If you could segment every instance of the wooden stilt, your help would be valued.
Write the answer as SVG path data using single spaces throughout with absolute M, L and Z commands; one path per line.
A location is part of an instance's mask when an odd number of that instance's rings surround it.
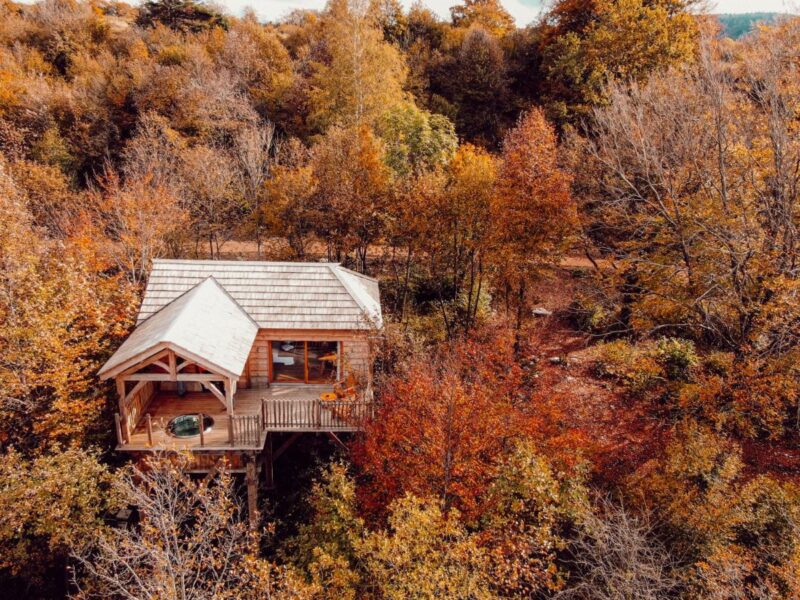
M 117 413 L 114 414 L 118 444 L 121 446 L 125 444 L 125 441 L 123 437 L 121 423 L 120 415 Z
M 348 448 L 341 440 L 336 434 L 335 432 L 330 431 L 326 433 L 332 441 L 344 450 L 346 451 L 350 450 Z
M 273 456 L 273 460 L 277 460 L 294 442 L 302 436 L 302 432 L 295 432 L 274 452 Z
M 249 523 L 251 527 L 255 527 L 258 522 L 257 508 L 258 502 L 258 483 L 256 473 L 256 462 L 252 456 L 248 456 L 246 460 L 246 478 L 247 492 L 248 514 Z
M 274 489 L 273 461 L 272 442 L 272 434 L 268 432 L 267 436 L 264 453 L 263 465 L 265 484 L 266 489 Z
M 152 447 L 153 445 L 152 419 L 150 413 L 147 413 L 146 418 L 147 432 L 148 442 L 148 446 Z

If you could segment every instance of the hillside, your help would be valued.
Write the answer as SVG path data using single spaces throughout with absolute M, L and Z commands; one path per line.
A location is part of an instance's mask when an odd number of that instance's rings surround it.
M 723 35 L 734 39 L 738 39 L 752 31 L 753 27 L 760 23 L 769 24 L 782 16 L 782 13 L 770 12 L 754 12 L 750 13 L 724 14 L 716 14 L 715 16 L 723 26 Z

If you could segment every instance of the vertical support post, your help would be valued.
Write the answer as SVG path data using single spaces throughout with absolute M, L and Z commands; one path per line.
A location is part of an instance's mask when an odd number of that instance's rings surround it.
M 226 409 L 229 420 L 228 432 L 229 436 L 229 442 L 231 446 L 235 446 L 234 433 L 234 422 L 233 424 L 234 408 L 233 400 L 234 392 L 234 386 L 233 382 L 230 378 L 224 379 L 224 383 L 226 402 Z
M 204 445 L 204 418 L 202 413 L 201 413 L 197 415 L 197 416 L 199 427 L 200 442 L 200 446 L 203 447 Z
M 121 435 L 122 433 L 121 443 L 130 443 L 130 426 L 127 412 L 127 408 L 125 404 L 126 390 L 126 385 L 124 379 L 117 377 L 116 382 L 118 395 L 119 411 L 119 416 L 121 423 Z
M 147 433 L 148 441 L 148 446 L 152 447 L 153 445 L 152 419 L 150 413 L 147 413 L 146 418 Z
M 173 381 L 177 381 L 177 361 L 175 353 L 171 349 L 168 354 L 168 360 L 170 379 Z
M 261 418 L 261 429 L 265 429 L 267 424 L 266 413 L 266 400 L 262 398 L 261 403 L 261 412 L 260 410 Z
M 125 441 L 122 434 L 120 415 L 118 413 L 114 413 L 115 424 L 118 443 L 120 445 L 124 445 Z
M 265 487 L 270 490 L 274 488 L 273 461 L 273 451 L 272 442 L 273 434 L 268 431 L 265 447 L 263 466 L 264 471 Z
M 256 527 L 258 522 L 257 509 L 258 501 L 257 497 L 258 493 L 258 484 L 256 474 L 256 463 L 252 455 L 246 456 L 246 479 L 247 491 L 248 517 L 249 523 L 252 528 Z

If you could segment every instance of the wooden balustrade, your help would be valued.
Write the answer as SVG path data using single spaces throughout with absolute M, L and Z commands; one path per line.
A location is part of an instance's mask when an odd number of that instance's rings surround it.
M 231 417 L 233 436 L 232 445 L 237 447 L 244 446 L 261 447 L 263 441 L 262 438 L 263 429 L 261 415 L 236 415 Z
M 256 413 L 235 415 L 215 424 L 213 433 L 206 432 L 201 424 L 199 436 L 190 441 L 191 445 L 201 448 L 210 448 L 225 445 L 238 448 L 262 448 L 266 431 L 291 431 L 296 432 L 309 431 L 354 431 L 362 428 L 365 421 L 373 416 L 374 404 L 367 400 L 323 400 L 316 398 L 263 398 Z M 134 440 L 127 440 L 124 433 L 123 421 L 119 414 L 114 414 L 117 439 L 120 447 L 127 446 L 158 448 L 172 441 L 165 433 L 163 419 L 157 420 L 148 413 L 143 416 Z M 197 413 L 198 423 L 203 423 L 204 413 Z M 227 435 L 222 434 L 227 426 Z
M 302 400 L 269 398 L 262 401 L 262 411 L 263 429 L 277 431 L 350 431 L 361 428 L 365 420 L 371 416 L 372 402 L 357 400 L 339 400 L 329 401 L 317 399 L 306 399 Z

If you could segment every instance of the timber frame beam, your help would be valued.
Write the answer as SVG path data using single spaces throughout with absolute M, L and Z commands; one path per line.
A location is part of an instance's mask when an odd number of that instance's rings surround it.
M 199 383 L 203 389 L 208 391 L 223 404 L 229 417 L 234 416 L 234 397 L 237 385 L 237 380 L 227 375 L 213 372 L 206 365 L 200 364 L 193 359 L 181 356 L 170 348 L 166 348 L 130 367 L 115 377 L 118 395 L 121 436 L 126 443 L 130 441 L 131 429 L 137 425 L 130 423 L 131 401 L 148 382 L 192 382 Z M 194 365 L 207 372 L 191 373 L 182 371 L 190 365 Z M 141 372 L 149 366 L 157 367 L 164 372 Z M 233 443 L 233 434 L 232 419 L 229 419 L 229 432 L 230 442 Z M 133 387 L 128 389 L 128 382 L 134 383 Z

